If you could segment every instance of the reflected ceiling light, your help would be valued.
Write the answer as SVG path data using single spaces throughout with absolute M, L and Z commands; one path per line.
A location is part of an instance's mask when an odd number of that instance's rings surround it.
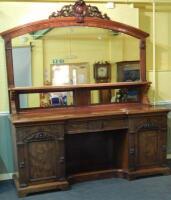
M 100 35 L 96 38 L 98 38 L 98 40 L 102 40 L 102 36 Z
M 106 4 L 106 8 L 111 9 L 113 9 L 115 6 L 114 2 L 107 2 Z

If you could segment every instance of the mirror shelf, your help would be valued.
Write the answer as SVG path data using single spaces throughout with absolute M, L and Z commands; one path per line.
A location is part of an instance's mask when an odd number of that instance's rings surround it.
M 78 89 L 88 89 L 92 90 L 99 89 L 117 88 L 132 87 L 141 87 L 146 86 L 150 84 L 150 82 L 146 81 L 145 82 L 139 81 L 135 82 L 128 82 L 110 83 L 102 83 L 88 84 L 84 84 L 70 85 L 52 86 L 34 87 L 19 87 L 9 88 L 9 91 L 15 91 L 15 92 L 23 94 L 28 93 L 48 92 L 52 92 L 69 91 Z
M 12 100 L 13 108 L 14 113 L 20 113 L 28 111 L 38 110 L 51 108 L 56 109 L 63 109 L 71 107 L 90 106 L 100 105 L 107 104 L 113 104 L 138 103 L 136 104 L 143 103 L 148 103 L 147 99 L 145 99 L 145 95 L 150 85 L 150 82 L 144 82 L 139 81 L 135 82 L 121 82 L 116 84 L 106 83 L 87 84 L 83 84 L 68 86 L 64 85 L 62 86 L 56 86 L 34 87 L 23 87 L 9 88 L 10 95 Z M 22 96 L 27 94 L 28 96 L 32 95 L 40 95 L 40 103 L 33 107 L 26 107 L 28 106 L 23 107 L 20 101 Z M 96 97 L 99 95 L 100 99 Z M 144 93 L 142 96 L 142 92 Z

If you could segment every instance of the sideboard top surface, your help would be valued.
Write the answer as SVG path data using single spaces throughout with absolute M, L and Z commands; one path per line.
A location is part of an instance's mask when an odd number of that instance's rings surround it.
M 66 120 L 77 119 L 91 118 L 100 117 L 110 116 L 121 117 L 126 117 L 129 115 L 148 114 L 155 113 L 166 113 L 170 111 L 169 109 L 156 106 L 137 104 L 132 103 L 128 104 L 129 103 L 125 104 L 121 104 L 119 107 L 115 105 L 110 105 L 94 106 L 76 107 L 62 108 L 58 110 L 52 109 L 49 110 L 51 111 L 44 110 L 43 109 L 41 113 L 36 111 L 29 113 L 12 114 L 11 116 L 11 120 L 13 124 L 31 123 L 44 122 L 62 121 Z

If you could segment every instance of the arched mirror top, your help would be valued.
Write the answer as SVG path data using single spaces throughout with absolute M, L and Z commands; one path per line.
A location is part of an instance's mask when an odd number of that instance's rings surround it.
M 99 11 L 97 7 L 89 5 L 85 5 L 87 4 L 82 0 L 77 0 L 75 4 L 73 5 L 67 5 L 63 7 L 60 11 L 54 12 L 50 15 L 48 19 L 38 21 L 30 23 L 20 26 L 16 27 L 1 33 L 0 35 L 7 41 L 18 36 L 20 36 L 24 34 L 45 29 L 57 27 L 82 26 L 95 27 L 113 30 L 114 31 L 124 33 L 138 39 L 144 39 L 149 36 L 149 34 L 141 30 L 131 26 L 118 22 L 110 20 L 110 19 L 105 13 L 104 15 Z
M 84 106 L 102 104 L 147 102 L 146 93 L 150 84 L 146 80 L 146 38 L 149 34 L 139 29 L 119 22 L 113 21 L 105 14 L 102 14 L 97 7 L 88 5 L 82 0 L 78 0 L 72 5 L 66 5 L 60 11 L 54 12 L 50 15 L 48 19 L 30 23 L 11 29 L 0 34 L 5 39 L 6 62 L 7 70 L 8 86 L 10 93 L 10 106 L 12 114 L 25 110 L 24 101 L 31 111 L 35 108 L 53 107 L 64 106 Z M 28 45 L 31 65 L 23 71 L 25 62 L 24 52 L 20 52 L 25 45 Z M 22 86 L 17 82 L 18 78 L 17 74 L 19 74 L 17 70 L 20 66 L 24 75 L 20 75 L 19 80 L 22 76 Z M 23 79 L 27 70 L 28 80 L 27 85 Z M 20 60 L 22 56 L 23 62 Z M 28 94 L 28 96 L 23 95 Z

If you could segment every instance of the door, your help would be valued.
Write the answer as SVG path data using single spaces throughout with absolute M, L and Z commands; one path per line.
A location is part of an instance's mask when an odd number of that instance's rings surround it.
M 145 167 L 154 166 L 152 165 L 157 165 L 160 161 L 159 156 L 160 150 L 159 145 L 160 131 L 156 130 L 147 130 L 143 131 L 139 131 L 137 134 L 137 159 L 136 164 L 138 168 Z
M 167 134 L 166 131 L 167 129 L 166 116 L 159 115 L 155 115 L 151 116 L 138 116 L 137 118 L 133 118 L 132 125 L 133 123 L 133 128 L 132 132 L 134 132 L 135 152 L 135 167 L 138 169 L 147 168 L 151 167 L 158 166 L 158 167 L 164 165 L 166 162 L 166 138 Z
M 79 84 L 85 84 L 89 83 L 90 80 L 89 75 L 89 67 L 88 63 L 73 63 L 71 64 L 55 64 L 51 66 L 52 76 L 51 81 L 54 86 L 58 85 L 63 85 L 74 84 L 72 85 Z M 75 103 L 73 99 L 73 92 L 69 91 L 71 92 L 60 92 L 50 93 L 50 101 L 53 106 L 60 106 L 60 105 L 64 106 L 68 105 L 72 105 Z M 57 102 L 56 105 L 52 102 Z
M 46 180 L 60 180 L 64 179 L 65 175 L 65 169 L 64 146 L 64 128 L 62 124 L 53 125 L 49 124 L 47 125 L 37 125 L 25 127 L 21 127 L 17 128 L 16 134 L 17 142 L 18 166 L 19 172 L 19 178 L 20 186 L 26 186 L 35 182 L 42 182 Z

